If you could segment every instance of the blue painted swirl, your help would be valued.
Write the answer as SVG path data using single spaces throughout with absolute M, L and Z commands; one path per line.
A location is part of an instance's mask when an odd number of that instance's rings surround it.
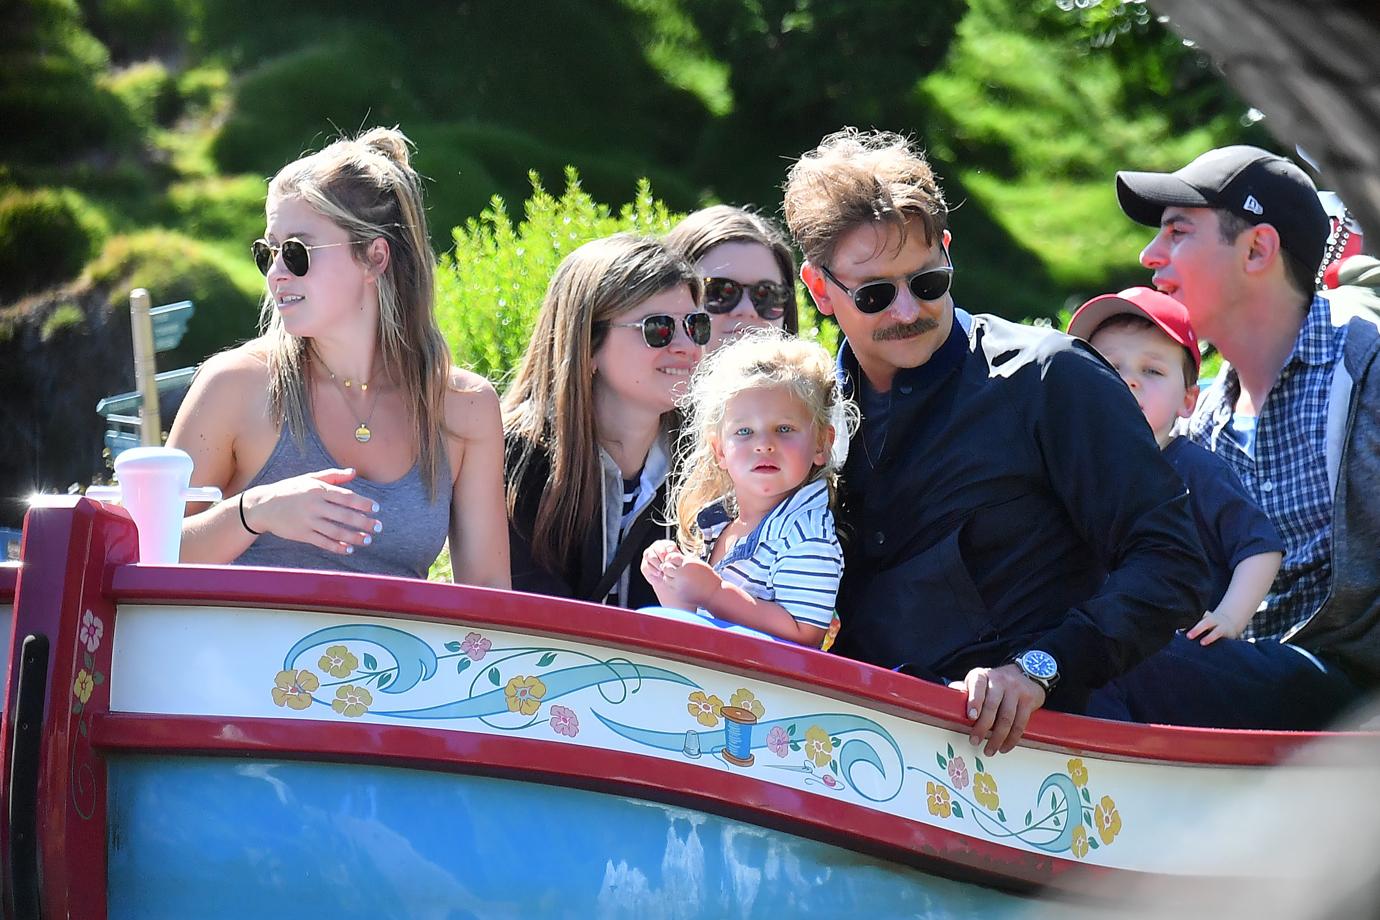
M 1056 853 L 1064 852 L 1071 849 L 1074 831 L 1082 822 L 1082 808 L 1077 788 L 1069 777 L 1062 773 L 1054 773 L 1047 777 L 1041 786 L 1036 798 L 1040 801 L 1050 789 L 1056 788 L 1064 795 L 1065 820 L 1058 836 L 1051 840 L 1043 843 L 1027 840 L 1030 845 L 1047 852 Z
M 663 669 L 623 662 L 584 665 L 533 675 L 538 678 L 546 688 L 540 702 L 547 703 L 584 689 L 616 681 L 626 689 L 627 684 L 650 680 L 660 680 L 696 687 L 695 683 L 680 675 Z M 374 715 L 423 720 L 466 719 L 496 715 L 510 711 L 504 688 L 500 687 L 476 696 L 421 709 L 395 711 L 371 710 Z
M 437 657 L 427 643 L 409 633 L 390 627 L 371 624 L 352 624 L 324 628 L 309 634 L 298 641 L 285 656 L 284 669 L 296 668 L 296 659 L 307 650 L 317 646 L 344 643 L 354 641 L 371 643 L 385 650 L 396 662 L 398 676 L 380 691 L 391 694 L 402 693 L 434 675 L 437 669 Z

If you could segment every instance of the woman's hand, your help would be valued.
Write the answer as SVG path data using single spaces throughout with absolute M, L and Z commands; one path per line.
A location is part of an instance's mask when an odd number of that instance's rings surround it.
M 353 553 L 355 545 L 370 545 L 374 534 L 382 532 L 382 523 L 372 516 L 378 512 L 378 504 L 341 486 L 356 477 L 354 469 L 326 469 L 255 487 L 242 495 L 244 522 L 254 531 L 273 534 L 283 539 L 306 543 L 342 555 Z

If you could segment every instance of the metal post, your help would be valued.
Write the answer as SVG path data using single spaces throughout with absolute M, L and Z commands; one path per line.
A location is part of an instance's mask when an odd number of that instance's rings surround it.
M 138 288 L 130 293 L 130 312 L 136 387 L 142 398 L 140 418 L 141 443 L 145 446 L 161 446 L 161 425 L 156 377 L 155 351 L 150 313 L 150 298 L 146 289 Z

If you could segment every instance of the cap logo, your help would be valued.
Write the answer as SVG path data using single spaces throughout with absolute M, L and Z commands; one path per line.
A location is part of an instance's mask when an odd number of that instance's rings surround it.
M 1263 208 L 1254 195 L 1248 195 L 1244 201 L 1242 207 L 1245 210 L 1258 215 L 1263 215 Z

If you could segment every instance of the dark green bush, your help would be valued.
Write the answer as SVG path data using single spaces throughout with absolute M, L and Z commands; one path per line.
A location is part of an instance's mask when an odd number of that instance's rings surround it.
M 135 64 L 110 74 L 101 81 L 124 105 L 134 123 L 145 133 L 157 127 L 170 125 L 181 113 L 182 105 L 176 80 L 160 61 L 150 60 Z
M 77 277 L 97 248 L 104 232 L 101 220 L 75 191 L 42 188 L 30 190 L 11 189 L 0 195 L 0 304 Z
M 260 290 L 257 273 L 249 264 L 248 255 L 237 261 L 234 255 L 164 229 L 111 237 L 98 258 L 88 268 L 85 278 L 92 286 L 108 291 L 110 310 L 127 309 L 129 292 L 136 287 L 148 289 L 154 305 L 191 299 L 196 308 L 180 347 L 158 357 L 163 369 L 199 363 L 211 353 L 255 334 Z
M 156 55 L 168 55 L 181 47 L 188 32 L 195 30 L 200 18 L 201 0 L 80 0 L 87 26 L 107 48 L 113 60 L 123 62 L 140 60 Z
M 304 47 L 265 63 L 242 77 L 237 85 L 232 110 L 213 143 L 211 153 L 218 167 L 227 172 L 269 175 L 304 152 L 321 148 L 341 132 L 352 133 L 362 126 L 406 124 L 422 117 L 421 108 L 398 75 L 407 71 L 406 56 L 401 46 L 386 36 L 367 37 L 345 34 Z
M 267 186 L 264 178 L 252 175 L 241 175 L 188 180 L 170 186 L 166 196 L 168 216 L 174 226 L 196 238 L 226 240 L 247 250 L 251 241 L 262 235 L 265 226 L 264 203 Z

